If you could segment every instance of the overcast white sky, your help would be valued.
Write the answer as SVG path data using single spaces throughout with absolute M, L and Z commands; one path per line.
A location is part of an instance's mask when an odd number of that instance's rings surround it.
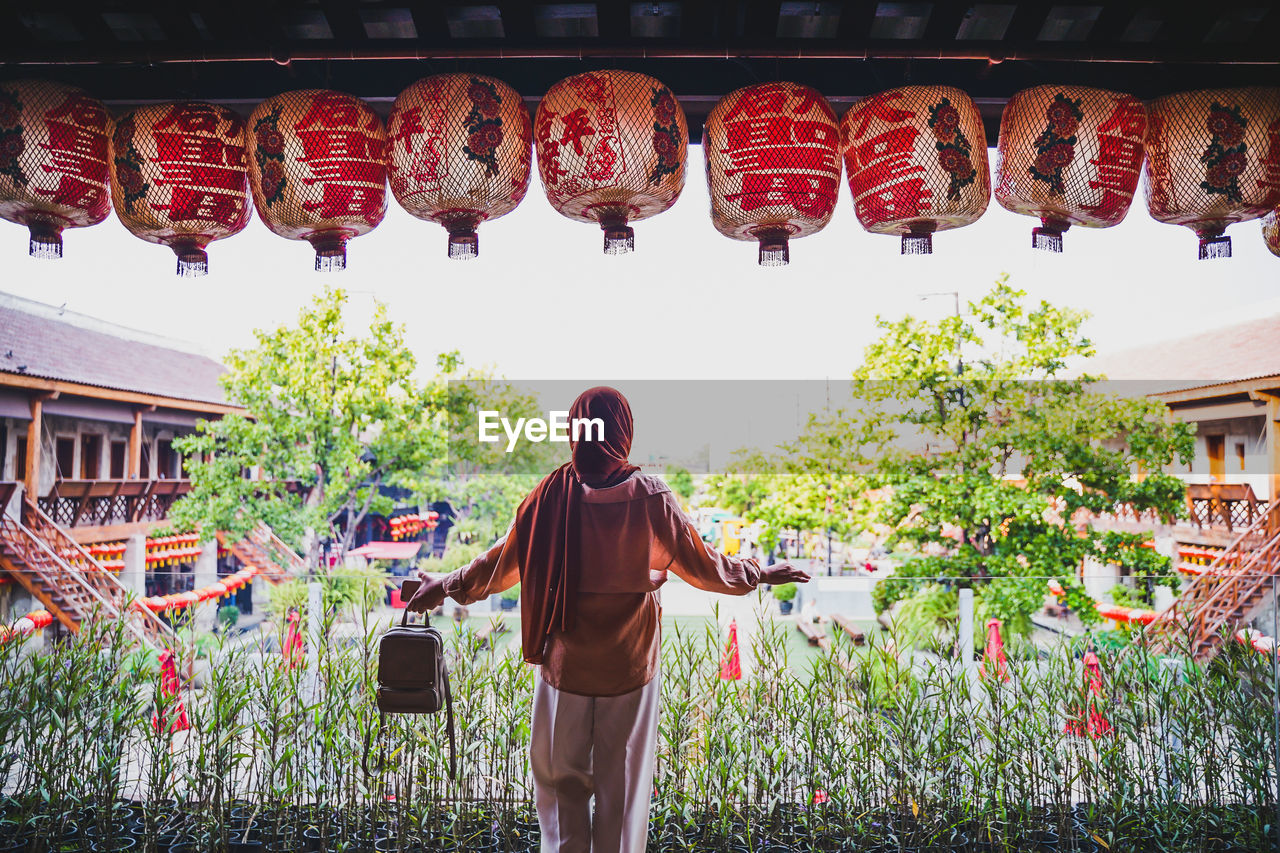
M 954 309 L 950 297 L 921 301 L 924 292 L 959 290 L 963 298 L 979 297 L 1003 270 L 1029 294 L 1091 311 L 1090 333 L 1103 352 L 1280 311 L 1280 260 L 1267 253 L 1257 221 L 1231 226 L 1235 257 L 1198 263 L 1192 231 L 1152 221 L 1139 195 L 1126 220 L 1111 230 L 1070 229 L 1063 256 L 1030 249 L 1034 220 L 1006 212 L 995 202 L 974 226 L 935 235 L 933 256 L 900 257 L 898 239 L 865 233 L 853 213 L 846 185 L 832 222 L 822 233 L 792 242 L 790 267 L 769 270 L 756 266 L 756 246 L 723 238 L 712 227 L 700 148 L 691 147 L 686 191 L 671 211 L 636 224 L 636 253 L 605 258 L 599 229 L 562 218 L 551 210 L 536 180 L 518 210 L 480 228 L 481 257 L 468 263 L 447 260 L 444 229 L 412 218 L 392 202 L 386 220 L 374 232 L 351 242 L 347 271 L 329 275 L 313 272 L 311 247 L 270 234 L 257 218 L 240 235 L 210 246 L 210 276 L 179 280 L 171 251 L 132 237 L 114 217 L 94 228 L 68 231 L 61 262 L 28 258 L 26 229 L 0 222 L 1 290 L 146 331 L 192 341 L 214 356 L 252 342 L 251 329 L 285 324 L 327 279 L 351 291 L 355 318 L 364 318 L 374 297 L 408 326 L 408 340 L 422 362 L 430 365 L 436 352 L 459 349 L 468 363 L 516 379 L 845 378 L 873 336 L 876 314 L 939 316 Z

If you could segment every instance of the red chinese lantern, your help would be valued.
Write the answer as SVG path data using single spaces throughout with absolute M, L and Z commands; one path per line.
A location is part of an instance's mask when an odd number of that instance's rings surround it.
M 684 185 L 688 135 L 685 115 L 671 91 L 657 80 L 639 73 L 610 70 L 575 75 L 552 86 L 537 109 L 534 134 L 540 175 L 545 192 L 553 208 L 570 219 L 599 224 L 603 230 L 605 254 L 623 254 L 634 249 L 634 231 L 627 223 L 648 218 L 669 208 L 676 201 Z
M 841 167 L 838 119 L 826 100 L 813 89 L 793 83 L 775 82 L 740 89 L 722 98 L 707 116 L 703 142 L 713 223 L 719 232 L 733 239 L 759 241 L 758 263 L 767 267 L 789 263 L 789 240 L 818 232 L 829 222 L 837 199 Z
M 1128 212 L 1141 172 L 1147 116 L 1143 104 L 1130 95 L 1099 89 L 1070 86 L 1040 86 L 1017 92 L 1008 102 L 1002 116 L 997 153 L 995 199 L 1011 212 L 1041 218 L 1042 226 L 1032 230 L 1032 247 L 1061 253 L 1063 232 L 1073 225 L 1105 229 L 1122 221 Z
M 118 216 L 128 230 L 145 241 L 167 246 L 176 253 L 178 276 L 201 276 L 208 272 L 207 244 L 243 230 L 250 217 L 243 119 L 228 108 L 205 103 L 185 102 L 141 107 L 116 122 L 111 139 L 112 200 Z
M 852 106 L 841 121 L 841 142 L 847 176 L 859 222 L 870 232 L 902 235 L 902 254 L 931 254 L 933 233 L 972 224 L 985 212 L 990 198 L 990 179 L 984 128 L 977 107 L 965 92 L 946 86 L 906 86 L 870 96 Z
M 1265 244 L 1272 254 L 1280 257 L 1280 220 L 1276 211 L 1273 211 L 1262 219 L 1262 231 Z
M 494 78 L 465 74 L 449 74 L 426 78 L 411 85 L 397 97 L 388 121 L 390 148 L 388 174 L 393 195 L 403 208 L 417 218 L 439 223 L 449 231 L 449 258 L 468 259 L 478 255 L 478 223 L 503 216 L 516 208 L 528 189 L 531 166 L 532 129 L 528 111 L 519 95 L 505 83 Z
M 352 96 L 329 90 L 305 90 L 281 94 L 260 104 L 249 117 L 249 176 L 255 207 L 266 226 L 281 237 L 310 241 L 316 252 L 316 271 L 345 270 L 347 241 L 372 230 L 382 221 L 386 210 L 387 137 L 381 120 L 367 103 Z
M 104 105 L 77 88 L 47 81 L 17 81 L 0 84 L 0 218 L 25 226 L 30 230 L 29 254 L 37 258 L 58 258 L 62 256 L 62 229 L 92 226 L 105 220 L 111 207 L 108 186 L 108 133 L 109 117 Z
M 1230 238 L 1224 235 L 1227 225 L 1264 216 L 1280 205 L 1280 88 L 1251 87 L 1192 91 L 1158 99 L 1149 103 L 1145 185 L 1148 208 L 1154 220 L 1190 227 L 1199 236 L 1199 259 L 1231 257 Z

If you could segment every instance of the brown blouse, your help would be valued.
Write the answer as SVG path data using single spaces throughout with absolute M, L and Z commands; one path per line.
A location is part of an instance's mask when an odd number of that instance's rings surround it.
M 742 596 L 758 586 L 761 571 L 756 559 L 738 559 L 721 554 L 702 541 L 666 484 L 657 478 L 637 473 L 618 485 L 597 489 L 584 486 L 581 510 L 581 557 L 584 568 L 579 584 L 577 620 L 572 632 L 550 634 L 544 653 L 542 677 L 556 689 L 588 696 L 612 696 L 630 692 L 649 682 L 659 662 L 661 604 L 659 590 L 671 570 L 698 589 Z M 444 592 L 460 604 L 469 604 L 512 587 L 520 580 L 514 527 L 485 553 L 444 579 Z

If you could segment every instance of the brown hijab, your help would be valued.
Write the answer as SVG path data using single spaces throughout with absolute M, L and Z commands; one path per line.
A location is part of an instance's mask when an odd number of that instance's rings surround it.
M 633 421 L 628 402 L 619 391 L 602 385 L 585 390 L 573 403 L 570 412 L 572 460 L 553 471 L 527 496 L 517 511 L 515 522 L 521 582 L 521 610 L 523 657 L 528 663 L 541 663 L 547 636 L 554 631 L 569 632 L 575 624 L 575 605 L 581 568 L 579 556 L 579 510 L 584 484 L 597 489 L 619 484 L 639 469 L 627 461 L 633 437 Z M 573 440 L 572 423 L 577 419 L 598 419 L 603 422 L 603 440 Z M 584 432 L 583 437 L 598 438 L 598 433 Z

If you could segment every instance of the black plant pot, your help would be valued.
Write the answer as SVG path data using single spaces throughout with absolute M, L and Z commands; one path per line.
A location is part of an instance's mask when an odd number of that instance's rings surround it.
M 303 827 L 299 849 L 305 853 L 321 853 L 334 847 L 332 831 L 328 827 L 312 826 Z
M 138 839 L 131 837 L 119 837 L 114 839 L 103 839 L 91 841 L 89 849 L 93 853 L 122 853 L 139 849 Z
M 227 853 L 260 853 L 263 849 L 263 843 L 261 833 L 256 829 L 233 831 L 229 833 Z

